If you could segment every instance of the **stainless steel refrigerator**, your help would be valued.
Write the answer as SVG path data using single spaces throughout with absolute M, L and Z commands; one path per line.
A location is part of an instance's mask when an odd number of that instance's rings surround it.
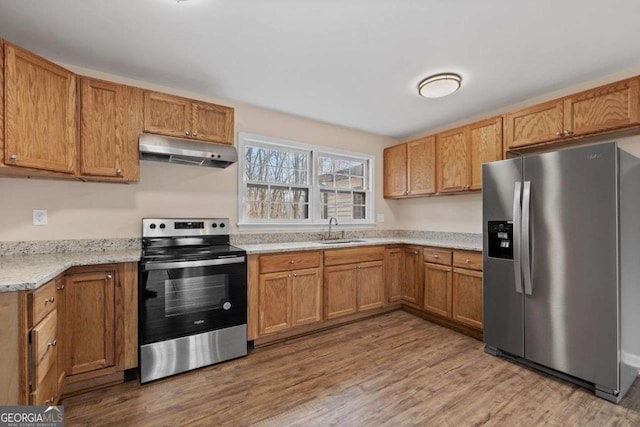
M 639 371 L 627 362 L 640 354 L 640 206 L 640 160 L 619 148 L 616 142 L 612 142 L 494 162 L 483 166 L 483 261 L 484 339 L 486 353 L 507 357 L 594 390 L 596 395 L 617 403 L 630 387 Z

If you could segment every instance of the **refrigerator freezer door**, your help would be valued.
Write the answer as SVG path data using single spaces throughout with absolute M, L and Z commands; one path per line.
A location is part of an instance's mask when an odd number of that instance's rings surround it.
M 530 236 L 532 268 L 531 295 L 525 296 L 525 358 L 545 366 L 613 390 L 619 390 L 618 359 L 618 255 L 617 146 L 612 143 L 555 152 L 524 158 L 524 179 L 530 182 Z
M 489 236 L 488 229 L 490 221 L 514 221 L 514 202 L 519 206 L 519 202 L 514 195 L 515 182 L 522 182 L 522 158 L 483 164 L 483 237 L 484 243 L 483 256 L 483 331 L 484 341 L 488 346 L 505 351 L 517 356 L 524 356 L 523 315 L 523 293 L 517 291 L 515 276 L 516 272 L 514 260 L 509 259 L 489 257 Z M 516 237 L 520 231 L 513 227 L 514 242 L 518 241 Z M 518 248 L 514 248 L 514 258 L 517 258 Z

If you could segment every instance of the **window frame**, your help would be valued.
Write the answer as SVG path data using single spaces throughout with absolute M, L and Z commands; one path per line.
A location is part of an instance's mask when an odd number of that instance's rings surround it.
M 347 160 L 362 161 L 367 169 L 363 175 L 365 183 L 363 190 L 345 189 L 350 192 L 361 192 L 365 194 L 365 219 L 357 220 L 338 219 L 340 226 L 355 227 L 370 227 L 375 226 L 374 216 L 375 210 L 375 156 L 366 154 L 347 151 L 324 146 L 319 146 L 293 141 L 247 133 L 238 132 L 238 228 L 296 228 L 300 229 L 326 227 L 329 219 L 321 219 L 321 188 L 319 184 L 319 162 L 321 156 Z M 309 192 L 308 209 L 310 218 L 297 220 L 287 219 L 252 219 L 246 218 L 245 207 L 247 196 L 247 182 L 245 178 L 245 149 L 246 145 L 269 149 L 280 149 L 297 152 L 309 153 L 307 173 L 307 185 L 289 185 L 289 187 L 308 188 Z

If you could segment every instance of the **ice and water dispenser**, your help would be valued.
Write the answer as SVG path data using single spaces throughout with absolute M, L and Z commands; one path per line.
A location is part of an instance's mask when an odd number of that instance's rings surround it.
M 488 221 L 488 256 L 492 258 L 513 259 L 513 225 L 512 221 Z

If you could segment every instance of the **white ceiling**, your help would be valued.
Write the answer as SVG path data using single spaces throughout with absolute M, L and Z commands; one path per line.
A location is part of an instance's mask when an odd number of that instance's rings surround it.
M 58 61 L 213 96 L 238 101 L 379 134 L 402 137 L 517 102 L 568 85 L 640 65 L 640 1 L 634 0 L 192 0 L 181 3 L 171 0 L 0 0 L 0 36 Z M 463 76 L 463 88 L 449 98 L 427 99 L 417 96 L 416 85 L 426 75 L 445 71 L 457 72 Z

